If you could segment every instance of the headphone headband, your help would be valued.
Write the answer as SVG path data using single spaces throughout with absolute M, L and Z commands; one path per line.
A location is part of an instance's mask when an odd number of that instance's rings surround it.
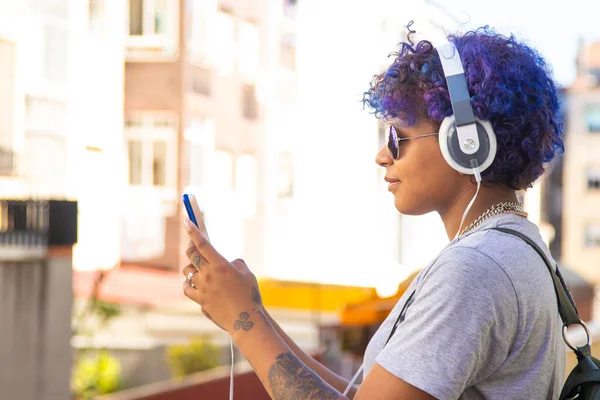
M 463 65 L 458 51 L 453 43 L 447 42 L 436 48 L 438 52 L 446 80 L 448 89 L 450 96 L 459 142 L 462 150 L 465 154 L 473 154 L 477 152 L 480 146 L 477 130 L 475 118 L 471 104 Z

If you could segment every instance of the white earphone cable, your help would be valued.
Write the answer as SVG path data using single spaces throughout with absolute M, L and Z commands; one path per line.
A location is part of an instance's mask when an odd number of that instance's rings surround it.
M 357 371 L 349 383 L 345 390 L 343 394 L 345 396 L 349 393 L 350 389 L 354 386 L 354 384 L 362 372 L 364 367 L 364 364 L 361 364 L 360 368 Z
M 473 172 L 476 179 L 477 185 L 476 193 L 468 205 L 463 215 L 457 232 L 454 238 L 455 239 L 459 237 L 462 227 L 467 216 L 477 197 L 480 190 L 482 180 L 478 165 L 476 161 L 472 159 L 471 164 L 473 167 Z

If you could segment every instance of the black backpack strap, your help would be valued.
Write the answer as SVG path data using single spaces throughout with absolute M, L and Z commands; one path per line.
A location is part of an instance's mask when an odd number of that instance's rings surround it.
M 575 304 L 571 295 L 558 268 L 555 269 L 550 262 L 546 255 L 542 250 L 533 240 L 519 232 L 512 229 L 497 227 L 492 229 L 519 237 L 532 247 L 543 259 L 552 277 L 555 291 L 557 296 L 559 312 L 562 320 L 565 325 L 568 326 L 581 323 Z

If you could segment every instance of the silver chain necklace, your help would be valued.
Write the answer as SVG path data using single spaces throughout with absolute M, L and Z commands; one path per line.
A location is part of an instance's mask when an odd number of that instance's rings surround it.
M 482 214 L 474 221 L 470 225 L 463 229 L 459 235 L 460 236 L 471 230 L 475 229 L 481 225 L 485 220 L 493 216 L 504 214 L 515 214 L 526 218 L 528 214 L 520 203 L 516 202 L 502 202 L 491 207 Z

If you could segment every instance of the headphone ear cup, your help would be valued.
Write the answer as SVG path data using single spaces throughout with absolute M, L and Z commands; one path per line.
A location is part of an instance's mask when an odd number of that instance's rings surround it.
M 479 172 L 482 172 L 491 165 L 495 157 L 497 150 L 497 143 L 496 136 L 489 121 L 483 121 L 476 118 L 476 123 L 479 141 L 479 150 L 473 154 L 467 154 L 463 152 L 459 143 L 454 116 L 452 115 L 443 119 L 439 133 L 439 144 L 442 155 L 448 164 L 454 169 L 462 173 L 471 175 L 474 173 L 471 164 L 471 160 L 475 160 L 479 166 Z

